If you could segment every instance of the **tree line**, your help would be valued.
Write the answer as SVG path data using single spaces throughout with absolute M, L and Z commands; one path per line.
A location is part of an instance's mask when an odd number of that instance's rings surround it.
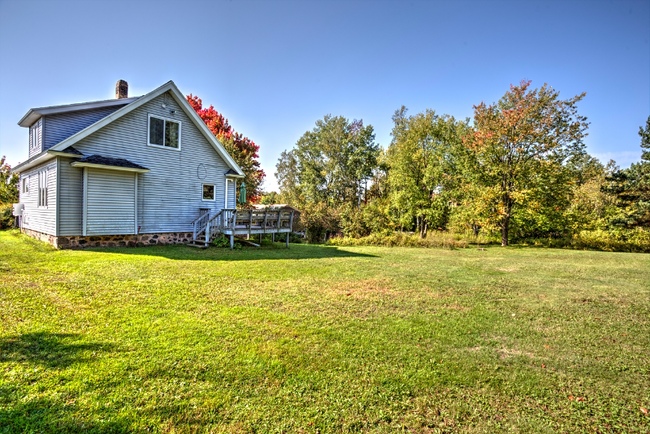
M 459 119 L 430 110 L 410 116 L 406 107 L 402 107 L 393 114 L 392 141 L 385 150 L 376 144 L 373 127 L 360 121 L 327 115 L 301 137 L 292 149 L 283 151 L 276 166 L 279 191 L 261 197 L 263 203 L 287 203 L 302 210 L 302 220 L 311 241 L 322 241 L 332 233 L 359 238 L 375 233 L 413 232 L 424 238 L 432 231 L 450 231 L 473 234 L 490 233 L 505 246 L 518 239 L 570 236 L 584 230 L 616 231 L 650 227 L 650 116 L 644 128 L 640 128 L 642 160 L 627 169 L 619 169 L 612 160 L 606 166 L 587 153 L 584 142 L 590 123 L 578 113 L 577 104 L 585 97 L 584 93 L 562 100 L 558 91 L 547 85 L 533 89 L 529 80 L 509 88 L 499 102 L 475 105 L 473 118 Z

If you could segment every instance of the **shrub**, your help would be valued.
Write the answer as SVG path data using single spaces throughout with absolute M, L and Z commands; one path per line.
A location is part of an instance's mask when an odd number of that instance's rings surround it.
M 633 229 L 622 229 L 606 231 L 602 230 L 581 231 L 571 237 L 553 238 L 544 238 L 522 240 L 521 243 L 525 245 L 535 245 L 556 248 L 564 248 L 584 250 L 598 250 L 616 252 L 627 252 L 650 253 L 650 230 L 642 228 L 635 228 Z
M 0 206 L 0 230 L 8 229 L 13 227 L 14 223 L 13 208 L 13 204 L 5 204 Z
M 327 244 L 337 246 L 367 246 L 408 247 L 441 248 L 453 249 L 456 248 L 465 248 L 469 247 L 469 243 L 465 240 L 459 240 L 455 239 L 454 235 L 446 232 L 432 232 L 425 238 L 421 238 L 417 235 L 413 234 L 396 232 L 392 234 L 372 234 L 368 236 L 359 238 L 347 237 L 337 237 L 329 239 Z

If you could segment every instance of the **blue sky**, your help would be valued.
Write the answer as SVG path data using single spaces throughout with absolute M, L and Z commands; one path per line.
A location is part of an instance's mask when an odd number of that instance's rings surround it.
M 131 96 L 144 94 L 171 79 L 186 94 L 193 93 L 225 115 L 236 129 L 260 145 L 260 161 L 267 174 L 266 189 L 275 189 L 274 167 L 281 151 L 292 147 L 299 137 L 327 113 L 361 120 L 375 127 L 377 143 L 389 145 L 392 113 L 404 104 L 412 115 L 428 108 L 460 118 L 471 117 L 475 103 L 497 101 L 512 84 L 528 78 L 535 88 L 549 82 L 565 99 L 584 92 L 588 93 L 578 109 L 591 123 L 586 143 L 590 153 L 605 161 L 612 157 L 623 167 L 640 159 L 638 129 L 650 115 L 650 0 L 618 1 L 326 1 L 60 1 L 0 0 L 0 152 L 13 165 L 27 158 L 27 130 L 16 125 L 29 108 L 112 98 L 117 79 L 128 80 Z

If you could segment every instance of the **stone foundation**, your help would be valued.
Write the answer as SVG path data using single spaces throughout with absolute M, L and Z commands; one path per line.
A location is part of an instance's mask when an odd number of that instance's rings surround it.
M 181 232 L 129 235 L 73 236 L 56 236 L 47 234 L 22 227 L 21 232 L 31 237 L 48 243 L 59 249 L 77 249 L 91 247 L 141 247 L 153 245 L 178 244 L 187 243 L 192 241 L 192 232 Z

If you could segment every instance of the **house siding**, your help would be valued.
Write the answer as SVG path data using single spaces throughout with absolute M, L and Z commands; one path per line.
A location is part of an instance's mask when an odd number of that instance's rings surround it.
M 227 208 L 232 209 L 236 208 L 236 188 L 237 183 L 238 182 L 233 179 L 232 181 L 227 183 L 228 189 L 227 204 Z
M 225 173 L 229 168 L 208 141 L 176 102 L 168 92 L 150 101 L 102 128 L 76 143 L 74 147 L 85 155 L 99 155 L 116 158 L 124 158 L 151 170 L 138 176 L 138 223 L 141 233 L 192 232 L 192 221 L 199 216 L 200 208 L 209 208 L 212 215 L 222 209 L 225 201 Z M 179 150 L 148 146 L 148 118 L 150 114 L 181 122 L 181 145 Z M 202 187 L 204 183 L 215 184 L 215 201 L 202 201 Z M 170 110 L 177 111 L 174 115 L 170 114 Z M 161 108 L 164 101 L 166 108 Z
M 123 105 L 112 106 L 94 109 L 48 115 L 43 117 L 44 123 L 43 146 L 43 150 L 46 150 L 58 143 L 80 131 L 93 124 L 123 107 Z
M 81 235 L 82 231 L 82 207 L 83 185 L 83 169 L 72 167 L 70 163 L 77 160 L 69 158 L 58 157 L 59 161 L 58 165 L 59 169 L 59 226 L 58 235 L 65 236 Z
M 57 161 L 54 159 L 42 164 L 20 174 L 20 178 L 28 177 L 29 181 L 29 193 L 23 193 L 21 187 L 19 201 L 24 204 L 22 227 L 46 234 L 56 235 L 57 192 Z M 38 189 L 39 185 L 39 172 L 45 168 L 48 168 L 48 182 L 47 207 L 38 207 L 38 201 L 39 193 Z
M 85 208 L 86 235 L 107 235 L 130 234 L 135 233 L 135 180 L 136 174 L 132 172 L 123 172 L 117 171 L 85 168 L 87 173 L 84 179 L 87 183 L 86 203 Z

